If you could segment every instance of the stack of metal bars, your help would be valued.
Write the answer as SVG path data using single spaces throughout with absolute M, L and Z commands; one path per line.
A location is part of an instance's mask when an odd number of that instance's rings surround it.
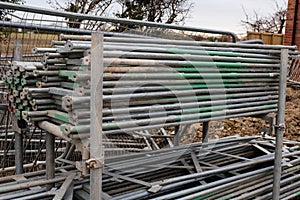
M 196 42 L 127 38 L 104 38 L 103 47 L 104 51 L 99 53 L 99 57 L 103 56 L 104 71 L 103 82 L 103 133 L 106 135 L 129 133 L 134 131 L 154 129 L 182 124 L 236 117 L 268 114 L 277 111 L 280 64 L 280 54 L 282 48 L 290 49 L 289 54 L 296 54 L 295 47 L 222 43 L 214 43 Z M 39 70 L 40 65 L 33 68 L 26 64 L 25 69 L 30 68 L 34 77 L 53 78 L 49 83 L 43 80 L 36 86 L 41 88 L 23 88 L 22 92 L 37 92 L 39 96 L 43 93 L 52 96 L 48 99 L 41 99 L 49 102 L 44 106 L 56 106 L 56 109 L 49 109 L 33 111 L 22 111 L 22 118 L 30 122 L 36 121 L 41 128 L 68 141 L 75 139 L 85 139 L 89 137 L 90 127 L 90 93 L 89 89 L 90 71 L 90 57 L 91 41 L 72 41 L 62 42 L 54 42 L 58 47 L 46 50 L 53 52 L 47 54 L 43 62 L 43 70 Z M 58 84 L 57 88 L 48 84 Z
M 23 111 L 50 109 L 55 107 L 44 107 L 45 98 L 50 98 L 49 94 L 42 90 L 36 89 L 38 82 L 42 80 L 42 77 L 34 78 L 33 71 L 37 69 L 42 69 L 43 65 L 37 62 L 30 62 L 14 61 L 12 65 L 12 69 L 6 72 L 6 76 L 3 78 L 6 82 L 10 91 L 9 92 L 9 106 L 11 110 L 15 113 L 16 117 L 21 117 L 22 110 Z
M 285 48 L 290 49 L 290 54 L 296 54 L 296 48 L 270 45 L 257 45 L 226 43 L 217 43 L 155 39 L 146 39 L 115 37 L 104 37 L 104 44 L 103 61 L 105 66 L 103 86 L 103 130 L 105 135 L 131 133 L 142 130 L 158 130 L 163 127 L 175 126 L 203 121 L 217 120 L 227 118 L 268 114 L 277 110 L 280 61 L 280 49 Z M 42 63 L 24 62 L 14 62 L 12 71 L 7 73 L 6 82 L 10 85 L 11 91 L 10 96 L 11 106 L 18 117 L 22 113 L 22 118 L 28 122 L 40 122 L 42 127 L 52 127 L 53 134 L 67 140 L 88 138 L 90 129 L 90 51 L 91 45 L 90 36 L 75 36 L 61 35 L 61 41 L 52 41 L 53 48 L 35 48 L 34 53 L 45 53 Z M 141 147 L 136 148 L 137 152 L 149 146 L 146 141 Z
M 212 43 L 189 41 L 180 41 L 152 39 L 120 38 L 111 37 L 104 39 L 103 61 L 105 66 L 103 97 L 104 102 L 103 113 L 103 130 L 105 134 L 114 134 L 183 124 L 228 118 L 266 114 L 277 110 L 280 61 L 280 50 L 283 46 L 256 45 L 225 43 Z M 66 135 L 75 133 L 88 134 L 90 125 L 89 105 L 90 101 L 89 86 L 90 73 L 89 68 L 90 63 L 89 52 L 91 46 L 90 41 L 67 41 L 63 48 L 57 48 L 55 52 L 47 55 L 44 61 L 47 65 L 55 64 L 53 69 L 46 67 L 47 71 L 34 71 L 37 75 L 41 73 L 56 73 L 60 83 L 60 88 L 48 88 L 49 93 L 54 95 L 52 100 L 61 104 L 62 111 L 58 110 L 47 110 L 47 112 L 23 112 L 24 118 L 34 115 L 41 117 L 49 117 L 53 120 L 65 123 L 60 126 L 61 131 Z M 296 54 L 296 47 L 283 47 L 290 49 L 290 54 Z M 72 59 L 73 54 L 81 56 Z M 76 64 L 76 69 L 72 68 Z
M 274 147 L 273 141 L 259 139 L 255 137 L 244 137 L 242 138 L 228 138 L 203 144 L 198 143 L 167 149 L 111 158 L 107 158 L 103 175 L 103 199 L 109 199 L 220 199 L 271 199 L 273 171 Z M 56 179 L 43 180 L 45 171 L 34 172 L 21 175 L 0 178 L 0 199 L 29 199 L 56 198 L 89 199 L 89 177 L 83 179 L 78 176 L 78 171 L 71 166 L 56 168 Z M 281 182 L 281 194 L 280 199 L 290 199 L 295 196 L 299 196 L 300 158 L 299 146 L 284 147 L 283 172 Z M 46 191 L 45 184 L 56 183 L 51 191 Z
M 106 159 L 107 167 L 104 171 L 103 191 L 107 193 L 113 199 L 191 199 L 195 198 L 206 199 L 251 199 L 255 197 L 262 199 L 271 199 L 273 175 L 273 163 L 275 146 L 269 141 L 257 140 L 250 141 L 252 138 L 243 138 L 222 140 L 218 143 L 211 142 L 206 145 L 195 144 L 152 153 L 138 157 L 141 155 L 131 156 L 130 164 L 121 158 Z M 299 170 L 299 152 L 285 149 L 284 158 L 284 164 L 281 185 L 282 196 L 287 196 L 291 193 L 299 190 L 298 186 L 300 177 Z M 120 183 L 110 181 L 112 177 L 124 181 Z M 126 185 L 126 182 L 131 184 L 129 188 L 124 189 L 119 185 Z M 131 164 L 137 166 L 134 168 L 130 168 Z M 141 180 L 145 182 L 135 181 Z
M 15 61 L 13 64 L 12 69 L 7 72 L 4 79 L 8 83 L 10 90 L 9 101 L 10 99 L 10 109 L 14 111 L 15 115 L 22 118 L 29 123 L 42 121 L 50 119 L 54 124 L 61 124 L 71 121 L 66 121 L 67 117 L 63 118 L 66 115 L 62 112 L 63 110 L 61 99 L 67 94 L 76 93 L 71 91 L 80 84 L 68 82 L 62 77 L 58 77 L 58 69 L 62 71 L 63 66 L 56 63 L 54 65 L 50 65 L 48 59 L 46 63 L 27 62 Z M 108 137 L 105 141 L 107 156 L 118 155 L 133 152 L 138 152 L 152 149 L 145 137 L 135 137 L 128 135 L 118 134 L 117 138 L 113 135 Z M 68 142 L 72 139 L 77 140 L 79 139 L 84 140 L 88 134 L 88 133 L 75 137 L 67 138 L 67 136 L 59 135 L 62 138 L 67 139 Z M 67 63 L 64 67 L 72 70 L 81 69 L 84 67 L 71 65 Z M 52 51 L 48 48 L 37 48 L 33 51 Z M 52 53 L 46 53 L 45 57 L 50 58 Z M 73 59 L 76 57 L 76 53 L 71 55 Z M 83 54 L 79 53 L 79 58 L 81 58 Z M 24 115 L 20 116 L 21 112 Z

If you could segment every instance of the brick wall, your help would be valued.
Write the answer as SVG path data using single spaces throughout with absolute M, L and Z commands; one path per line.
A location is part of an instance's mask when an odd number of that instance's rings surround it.
M 284 44 L 287 45 L 297 45 L 300 50 L 300 0 L 290 0 L 288 1 L 287 18 L 286 27 L 285 31 Z

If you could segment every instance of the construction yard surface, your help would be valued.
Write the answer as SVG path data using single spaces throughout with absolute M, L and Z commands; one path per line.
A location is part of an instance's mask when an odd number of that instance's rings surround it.
M 300 141 L 300 89 L 295 89 L 290 86 L 287 90 L 286 100 L 285 123 L 286 127 L 285 134 L 285 139 L 297 141 Z M 221 136 L 224 137 L 236 134 L 238 134 L 241 136 L 247 136 L 252 135 L 256 133 L 258 134 L 262 131 L 262 127 L 266 124 L 263 120 L 255 118 L 240 118 L 236 119 L 229 119 L 224 122 L 224 129 Z

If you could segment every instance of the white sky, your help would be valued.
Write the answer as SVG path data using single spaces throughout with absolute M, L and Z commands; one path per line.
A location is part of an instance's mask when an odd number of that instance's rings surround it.
M 243 6 L 247 13 L 251 16 L 254 10 L 261 16 L 267 16 L 274 12 L 275 8 L 275 4 L 274 1 L 276 1 L 281 5 L 287 5 L 287 0 L 194 0 L 194 6 L 191 11 L 190 18 L 187 19 L 185 25 L 190 26 L 210 28 L 214 29 L 227 30 L 233 31 L 237 34 L 245 33 L 245 29 L 242 27 L 241 20 L 245 19 L 245 15 L 243 10 Z M 49 8 L 49 6 L 46 2 L 46 0 L 26 0 L 26 5 L 30 5 L 35 6 Z
M 226 30 L 231 30 L 237 33 L 237 34 L 245 32 L 245 30 L 240 21 L 245 19 L 245 15 L 243 10 L 243 6 L 250 17 L 254 15 L 254 10 L 261 16 L 267 16 L 274 13 L 275 7 L 275 0 L 194 0 L 195 4 L 193 9 L 191 13 L 191 18 L 186 21 L 186 24 L 196 26 L 211 28 Z M 283 6 L 287 6 L 287 0 L 277 0 L 278 4 Z

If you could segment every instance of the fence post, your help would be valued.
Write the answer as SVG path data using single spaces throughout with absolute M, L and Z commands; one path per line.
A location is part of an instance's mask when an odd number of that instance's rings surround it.
M 282 152 L 283 140 L 283 136 L 285 129 L 284 119 L 285 115 L 286 92 L 287 77 L 288 57 L 288 49 L 282 49 L 281 52 L 280 76 L 279 95 L 277 120 L 275 128 L 276 140 L 275 158 L 274 165 L 274 172 L 273 193 L 273 200 L 279 200 L 280 194 L 280 186 L 281 174 Z
M 102 176 L 104 161 L 104 151 L 102 145 L 102 111 L 103 103 L 102 99 L 103 81 L 103 73 L 104 69 L 103 62 L 103 35 L 99 33 L 92 33 L 91 60 L 91 98 L 90 102 L 91 116 L 90 141 L 90 161 L 88 162 L 90 170 L 90 199 L 93 200 L 97 199 L 101 199 L 102 193 Z
M 205 122 L 203 122 L 202 126 L 203 124 L 202 131 L 202 143 L 207 143 L 208 141 L 209 134 L 208 136 L 209 132 L 209 121 Z
M 15 158 L 16 174 L 21 174 L 24 172 L 23 169 L 23 133 L 22 129 L 26 127 L 24 127 L 20 126 L 19 120 L 14 115 L 13 119 L 14 123 L 12 123 L 16 125 L 20 128 L 15 128 L 14 132 L 15 134 L 15 141 L 14 145 L 15 149 Z M 14 43 L 13 60 L 16 61 L 22 61 L 22 56 L 23 52 L 22 45 L 22 40 L 15 40 Z
M 47 180 L 55 178 L 55 136 L 50 133 L 46 132 L 46 178 Z M 54 186 L 54 184 L 47 184 L 47 189 L 48 191 L 52 189 Z

